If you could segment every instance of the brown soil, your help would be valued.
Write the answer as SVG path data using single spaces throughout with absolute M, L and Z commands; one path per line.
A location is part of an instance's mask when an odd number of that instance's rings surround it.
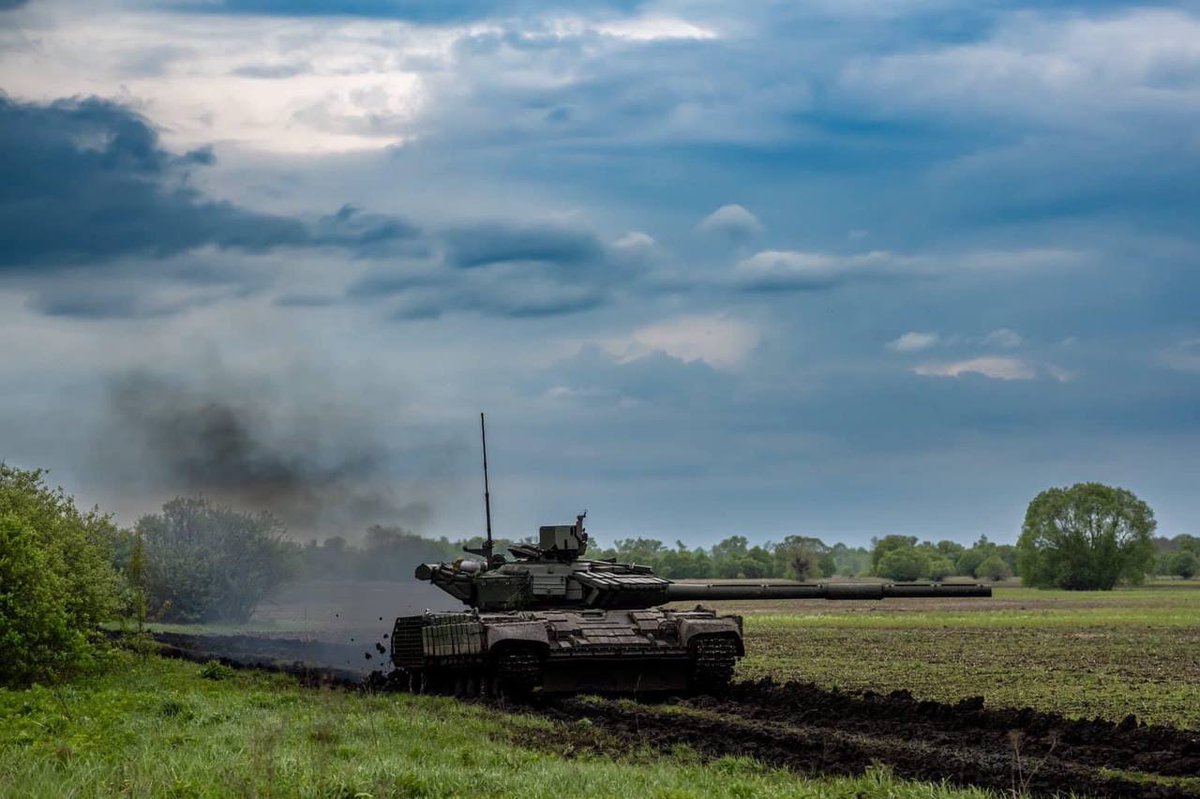
M 621 756 L 638 745 L 660 751 L 686 745 L 704 757 L 747 756 L 773 766 L 814 774 L 858 774 L 875 764 L 884 764 L 901 778 L 987 788 L 1010 794 L 1112 797 L 1197 797 L 1197 786 L 1169 779 L 1200 776 L 1200 733 L 1140 725 L 1132 716 L 1121 723 L 1069 719 L 1032 710 L 988 709 L 976 698 L 952 705 L 914 700 L 907 692 L 852 695 L 807 684 L 762 682 L 736 684 L 727 696 L 671 700 L 664 705 L 565 700 L 533 708 L 537 712 L 568 723 L 587 718 L 589 725 L 569 724 L 551 734 L 532 733 L 529 744 L 563 753 L 598 752 Z

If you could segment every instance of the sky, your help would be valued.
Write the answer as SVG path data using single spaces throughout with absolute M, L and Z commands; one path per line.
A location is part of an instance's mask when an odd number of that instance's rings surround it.
M 128 523 L 180 493 L 278 513 L 298 537 L 350 536 L 374 522 L 456 537 L 482 530 L 478 413 L 486 410 L 496 533 L 517 538 L 588 509 L 591 533 L 602 541 L 639 535 L 703 546 L 737 533 L 759 542 L 799 533 L 858 545 L 891 532 L 952 541 L 1015 540 L 1027 503 L 1042 489 L 1093 480 L 1128 487 L 1152 506 L 1167 536 L 1200 529 L 1200 3 L 851 0 L 777 3 L 406 0 L 0 0 L 0 460 L 50 470 L 49 480 Z

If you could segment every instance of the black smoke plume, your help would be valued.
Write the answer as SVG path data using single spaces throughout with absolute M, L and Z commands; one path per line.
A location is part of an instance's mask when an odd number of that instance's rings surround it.
M 323 386 L 321 375 L 279 380 L 241 378 L 224 373 L 185 378 L 135 371 L 110 380 L 108 396 L 112 419 L 101 451 L 111 456 L 111 466 L 141 486 L 165 495 L 202 494 L 241 509 L 270 511 L 297 537 L 355 536 L 372 524 L 418 528 L 430 519 L 431 503 L 400 474 L 420 463 L 425 477 L 446 459 L 445 448 L 424 443 L 407 450 L 387 432 L 386 411 L 370 407 L 362 393 Z

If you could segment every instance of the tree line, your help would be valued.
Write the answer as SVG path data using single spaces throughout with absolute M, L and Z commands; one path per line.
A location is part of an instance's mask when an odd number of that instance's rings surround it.
M 461 559 L 464 547 L 480 547 L 481 538 L 431 539 L 398 527 L 372 526 L 356 545 L 339 536 L 296 544 L 274 517 L 225 508 L 202 497 L 178 497 L 124 530 L 99 510 L 81 511 L 62 489 L 47 486 L 42 470 L 18 470 L 0 462 L 0 671 L 0 684 L 18 684 L 61 676 L 94 665 L 101 649 L 100 623 L 116 618 L 180 622 L 247 621 L 261 600 L 288 580 L 346 579 L 407 581 L 417 563 Z M 1150 573 L 1192 578 L 1200 571 L 1200 539 L 1189 535 L 1154 538 L 1155 524 L 1151 509 L 1125 489 L 1089 483 L 1044 491 L 1030 503 L 1017 545 L 996 544 L 981 536 L 971 547 L 947 540 L 932 542 L 901 534 L 874 538 L 870 548 L 827 543 L 814 536 L 790 535 L 777 542 L 752 545 L 745 535 L 733 535 L 707 548 L 634 536 L 589 551 L 588 557 L 640 563 L 671 579 L 786 578 L 803 580 L 870 577 L 897 580 L 964 578 L 1000 580 L 1019 574 L 1027 585 L 1073 589 L 1110 589 L 1119 583 L 1139 583 Z M 500 539 L 497 552 L 518 542 Z

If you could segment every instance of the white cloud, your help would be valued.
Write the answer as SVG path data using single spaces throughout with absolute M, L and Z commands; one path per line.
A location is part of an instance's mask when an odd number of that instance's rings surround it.
M 879 109 L 936 110 L 951 117 L 981 114 L 1011 122 L 1017 119 L 1071 127 L 1087 126 L 1091 136 L 1099 129 L 1121 124 L 1144 131 L 1146 113 L 1186 118 L 1200 107 L 1200 18 L 1179 9 L 1139 9 L 1111 16 L 1013 14 L 1003 21 L 989 39 L 927 51 L 862 58 L 844 69 L 840 85 L 867 98 Z
M 924 376 L 957 378 L 967 374 L 977 374 L 988 378 L 1008 381 L 1017 380 L 1030 380 L 1036 378 L 1036 371 L 1033 366 L 1021 359 L 1009 357 L 979 357 L 966 360 L 944 363 L 932 363 L 920 365 L 913 369 L 916 374 Z
M 1001 277 L 1073 267 L 1085 261 L 1083 252 L 1064 249 L 1026 249 L 1009 251 L 981 250 L 963 252 L 904 255 L 882 250 L 846 255 L 786 250 L 764 250 L 740 261 L 734 268 L 734 280 L 744 288 L 759 290 L 817 290 L 857 281 L 886 279 L 948 277 L 966 274 L 987 274 Z
M 1182 340 L 1175 345 L 1159 353 L 1156 359 L 1158 363 L 1173 370 L 1185 372 L 1200 372 L 1200 338 Z
M 757 345 L 760 339 L 758 331 L 751 324 L 720 314 L 708 315 L 691 315 L 640 328 L 627 336 L 603 343 L 604 348 L 621 362 L 628 362 L 656 353 L 664 353 L 685 362 L 701 361 L 715 368 L 726 369 L 738 366 Z
M 884 277 L 890 274 L 898 274 L 916 265 L 917 261 L 884 251 L 877 251 L 847 256 L 808 252 L 767 250 L 755 254 L 737 264 L 734 271 L 736 281 L 746 289 L 820 289 L 859 279 Z
M 641 17 L 629 19 L 612 21 L 589 26 L 585 23 L 584 28 L 588 27 L 604 35 L 638 42 L 669 40 L 708 40 L 718 38 L 718 32 L 712 28 L 699 25 L 682 19 L 670 17 Z
M 991 332 L 982 340 L 982 344 L 986 346 L 1007 349 L 1012 349 L 1021 346 L 1024 340 L 1022 336 L 1017 332 L 1007 328 L 1001 328 Z
M 653 237 L 643 232 L 637 231 L 632 231 L 625 234 L 612 242 L 612 247 L 621 250 L 629 252 L 644 251 L 648 251 L 654 249 L 657 243 Z
M 910 331 L 887 343 L 887 348 L 896 352 L 907 353 L 925 350 L 937 344 L 941 337 L 936 333 L 926 333 Z
M 697 229 L 706 233 L 717 233 L 734 238 L 746 239 L 759 235 L 764 231 L 764 227 L 755 215 L 739 204 L 728 204 L 722 206 L 706 217 L 698 224 Z

